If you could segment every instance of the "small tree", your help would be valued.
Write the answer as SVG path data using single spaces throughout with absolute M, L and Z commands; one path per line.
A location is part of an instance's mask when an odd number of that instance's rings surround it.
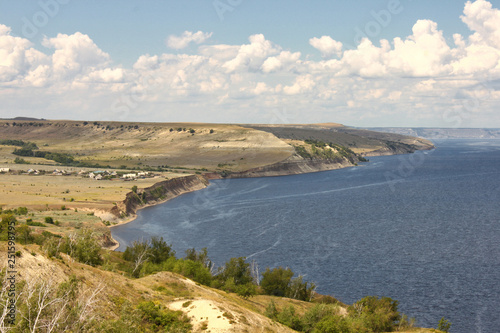
M 22 244 L 28 244 L 33 242 L 33 237 L 31 234 L 31 228 L 25 224 L 22 224 L 16 227 L 16 229 L 17 238 L 18 238 Z
M 450 322 L 444 317 L 442 317 L 439 322 L 438 325 L 438 330 L 448 333 L 451 326 L 451 322 Z
M 131 247 L 127 247 L 123 254 L 123 258 L 128 261 L 133 262 L 132 275 L 133 276 L 138 278 L 140 270 L 145 262 L 149 259 L 150 255 L 150 241 L 134 241 Z
M 241 257 L 237 258 L 232 258 L 225 264 L 223 268 L 219 271 L 218 278 L 224 283 L 229 279 L 233 279 L 235 286 L 248 284 L 252 282 L 252 278 L 249 264 L 245 262 L 246 257 Z
M 98 265 L 102 263 L 102 258 L 100 253 L 101 249 L 101 246 L 95 235 L 91 229 L 86 228 L 80 230 L 76 233 L 69 236 L 65 238 L 66 251 L 65 252 L 78 261 L 82 263 L 94 266 Z
M 290 281 L 294 274 L 289 267 L 285 269 L 283 267 L 275 268 L 272 270 L 268 267 L 264 273 L 262 273 L 263 279 L 262 277 L 261 286 L 266 294 L 270 295 L 283 297 L 288 292 Z
M 137 193 L 137 190 L 138 188 L 135 184 L 132 188 L 132 192 Z
M 162 262 L 166 261 L 171 257 L 175 256 L 175 251 L 171 249 L 171 245 L 168 245 L 163 239 L 163 237 L 157 237 L 155 236 L 151 238 L 150 251 L 149 249 L 150 259 L 152 263 L 158 264 Z

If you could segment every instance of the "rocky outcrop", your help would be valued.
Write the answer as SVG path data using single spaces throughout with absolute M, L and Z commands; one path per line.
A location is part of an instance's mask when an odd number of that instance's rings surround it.
M 151 205 L 166 201 L 182 194 L 198 190 L 208 186 L 208 182 L 204 177 L 195 175 L 188 176 L 170 179 L 157 183 L 150 187 L 137 190 L 137 192 L 129 192 L 127 195 L 125 200 L 119 206 L 115 206 L 112 211 L 115 215 L 119 216 L 135 214 L 138 209 L 147 205 Z

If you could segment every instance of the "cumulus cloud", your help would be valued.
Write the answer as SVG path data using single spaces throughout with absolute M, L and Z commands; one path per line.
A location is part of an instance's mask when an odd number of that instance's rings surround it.
M 59 34 L 54 38 L 44 38 L 42 45 L 48 48 L 56 49 L 52 56 L 52 67 L 55 75 L 67 78 L 73 76 L 83 73 L 90 68 L 101 67 L 107 66 L 110 61 L 110 56 L 99 48 L 91 39 L 88 35 L 77 32 L 73 35 Z
M 194 33 L 189 31 L 185 31 L 181 36 L 171 35 L 167 38 L 166 43 L 168 47 L 175 49 L 183 49 L 187 47 L 191 43 L 201 44 L 207 40 L 212 36 L 211 32 L 209 33 L 198 31 Z
M 423 19 L 415 22 L 411 31 L 390 40 L 371 41 L 365 37 L 355 49 L 344 50 L 342 44 L 328 36 L 312 37 L 308 42 L 324 56 L 320 60 L 295 50 L 288 50 L 261 34 L 251 35 L 243 45 L 201 45 L 190 54 L 141 54 L 130 68 L 114 66 L 110 55 L 103 51 L 89 36 L 79 32 L 43 38 L 44 54 L 26 39 L 12 36 L 10 27 L 0 25 L 0 113 L 19 105 L 22 110 L 64 109 L 60 116 L 43 115 L 47 118 L 66 117 L 68 110 L 110 110 L 84 116 L 101 120 L 102 115 L 119 114 L 125 120 L 140 120 L 149 115 L 151 120 L 263 122 L 254 115 L 271 114 L 277 108 L 285 108 L 297 116 L 296 122 L 309 122 L 309 118 L 299 119 L 308 110 L 314 110 L 318 121 L 334 121 L 361 125 L 357 121 L 380 121 L 379 125 L 397 125 L 396 122 L 412 121 L 420 126 L 430 125 L 426 121 L 434 121 L 433 126 L 447 126 L 448 112 L 463 112 L 464 103 L 471 100 L 482 107 L 466 112 L 474 114 L 479 124 L 492 124 L 486 118 L 492 115 L 500 100 L 498 85 L 490 88 L 487 81 L 500 79 L 500 11 L 484 0 L 467 1 L 461 18 L 470 30 L 470 35 L 444 36 L 437 22 Z M 211 33 L 186 31 L 181 36 L 170 36 L 166 44 L 175 49 L 184 49 L 191 43 L 200 44 L 210 38 Z M 34 106 L 33 92 L 39 97 Z
M 249 37 L 250 44 L 246 44 L 239 47 L 237 55 L 232 59 L 226 62 L 223 66 L 228 72 L 233 72 L 239 70 L 247 70 L 254 71 L 260 69 L 266 59 L 271 56 L 276 55 L 281 51 L 281 48 L 265 38 L 263 34 L 257 34 Z
M 309 40 L 310 45 L 317 49 L 321 52 L 323 57 L 331 57 L 335 55 L 341 57 L 343 44 L 340 42 L 334 40 L 329 36 L 323 36 L 320 38 L 314 37 Z

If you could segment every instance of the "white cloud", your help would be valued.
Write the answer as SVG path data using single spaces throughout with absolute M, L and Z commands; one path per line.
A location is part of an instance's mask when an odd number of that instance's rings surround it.
M 285 86 L 283 89 L 284 93 L 288 95 L 294 95 L 302 93 L 311 91 L 315 85 L 312 75 L 307 74 L 309 75 L 298 76 L 295 80 L 294 84 L 290 86 Z
M 256 34 L 249 37 L 250 44 L 247 44 L 240 46 L 237 54 L 234 58 L 226 62 L 223 66 L 228 72 L 233 72 L 239 70 L 247 70 L 254 71 L 260 68 L 268 57 L 276 55 L 281 51 L 281 47 L 280 47 L 265 39 L 264 35 L 260 34 Z
M 54 38 L 44 38 L 42 44 L 48 48 L 56 49 L 52 56 L 52 66 L 55 75 L 64 78 L 72 77 L 85 72 L 93 68 L 109 66 L 110 60 L 110 56 L 99 48 L 88 36 L 77 31 L 74 35 L 59 34 Z
M 73 113 L 75 118 L 135 120 L 249 122 L 264 122 L 268 113 L 271 120 L 273 110 L 285 108 L 296 116 L 294 122 L 311 122 L 308 110 L 314 110 L 315 121 L 334 121 L 357 125 L 373 125 L 371 121 L 379 121 L 378 125 L 453 126 L 446 122 L 448 110 L 463 112 L 463 104 L 469 102 L 479 107 L 469 112 L 468 126 L 500 126 L 497 110 L 500 98 L 497 87 L 490 87 L 488 79 L 500 79 L 500 12 L 485 0 L 466 3 L 462 19 L 471 31 L 470 35 L 455 34 L 447 40 L 436 22 L 421 19 L 415 23 L 411 32 L 391 40 L 372 41 L 365 39 L 353 50 L 343 50 L 341 43 L 327 36 L 309 39 L 309 43 L 321 52 L 324 58 L 320 60 L 295 50 L 287 50 L 260 34 L 250 35 L 248 43 L 241 45 L 201 45 L 191 54 L 142 54 L 130 68 L 114 66 L 110 55 L 105 52 L 88 36 L 79 32 L 69 35 L 61 34 L 43 39 L 44 53 L 38 50 L 26 39 L 12 36 L 10 27 L 0 25 L 0 113 L 23 111 L 27 115 L 61 118 Z M 204 43 L 212 34 L 187 32 L 172 39 L 171 47 L 181 49 L 192 43 Z
M 178 36 L 174 35 L 169 36 L 166 41 L 167 46 L 174 49 L 183 49 L 187 47 L 191 43 L 201 44 L 207 40 L 212 36 L 211 32 L 209 33 L 198 31 L 194 33 L 189 31 L 185 31 L 182 35 Z
M 302 54 L 299 52 L 292 53 L 288 51 L 282 51 L 279 55 L 270 57 L 265 60 L 261 67 L 262 71 L 265 73 L 269 73 L 277 71 L 293 65 L 298 62 Z
M 309 40 L 310 45 L 317 49 L 321 52 L 323 57 L 331 57 L 335 55 L 340 57 L 342 53 L 342 49 L 343 43 L 334 40 L 329 36 L 323 36 L 320 38 L 314 37 Z

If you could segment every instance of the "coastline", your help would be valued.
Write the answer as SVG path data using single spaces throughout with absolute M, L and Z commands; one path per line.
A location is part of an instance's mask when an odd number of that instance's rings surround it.
M 328 162 L 323 160 L 313 161 L 299 160 L 293 156 L 292 157 L 280 162 L 258 168 L 232 173 L 224 177 L 216 173 L 208 173 L 201 175 L 192 175 L 176 178 L 170 180 L 182 181 L 192 177 L 198 178 L 205 186 L 200 186 L 198 183 L 193 186 L 185 186 L 180 192 L 175 189 L 169 188 L 171 182 L 167 181 L 159 182 L 148 188 L 143 189 L 140 193 L 147 192 L 159 187 L 167 189 L 172 195 L 163 199 L 157 199 L 144 204 L 128 206 L 127 202 L 135 193 L 129 192 L 122 204 L 129 215 L 127 219 L 120 219 L 116 225 L 109 226 L 111 231 L 111 228 L 132 222 L 137 218 L 137 212 L 141 209 L 165 203 L 170 200 L 185 193 L 189 193 L 206 188 L 210 184 L 209 180 L 214 179 L 256 178 L 282 176 L 320 172 L 341 169 L 356 166 L 356 163 L 333 161 Z M 385 156 L 414 153 L 414 151 L 403 152 L 399 151 L 384 150 L 382 151 L 375 151 L 370 155 L 367 154 L 363 156 Z M 117 244 L 106 249 L 113 251 L 120 247 L 120 243 L 110 235 L 111 240 Z M 431 150 L 436 148 L 432 145 L 426 149 L 416 149 L 417 150 Z

